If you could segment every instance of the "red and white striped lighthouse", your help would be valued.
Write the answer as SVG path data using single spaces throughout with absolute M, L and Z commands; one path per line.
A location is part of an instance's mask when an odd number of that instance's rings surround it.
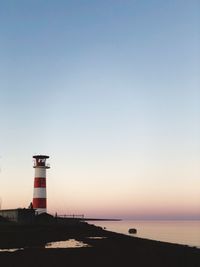
M 48 157 L 50 156 L 42 155 L 36 155 L 32 157 L 35 159 L 34 163 L 35 173 L 34 184 L 33 203 L 33 208 L 37 210 L 36 211 L 38 214 L 47 212 L 47 205 L 46 186 L 46 169 L 50 168 L 51 167 L 47 164 L 46 163 L 46 159 L 50 158 Z

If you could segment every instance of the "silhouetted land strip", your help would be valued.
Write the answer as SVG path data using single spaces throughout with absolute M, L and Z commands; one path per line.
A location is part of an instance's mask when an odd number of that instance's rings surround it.
M 114 233 L 78 220 L 58 220 L 52 219 L 52 221 L 46 222 L 41 220 L 33 225 L 21 225 L 13 224 L 7 225 L 3 223 L 0 227 L 0 248 L 27 247 L 32 247 L 24 250 L 13 252 L 0 252 L 0 266 L 5 267 L 13 267 L 17 266 L 24 267 L 40 267 L 45 266 L 49 267 L 70 266 L 86 266 L 90 267 L 109 266 L 114 267 L 134 266 L 141 267 L 145 266 L 160 267 L 200 267 L 200 250 L 196 248 L 180 245 L 127 236 L 122 234 Z M 62 240 L 66 240 L 72 238 L 85 242 L 92 247 L 59 249 L 45 249 L 44 246 L 46 242 Z M 107 237 L 102 239 L 92 239 L 89 237 Z
M 98 218 L 84 218 L 80 220 L 85 221 L 87 222 L 88 221 L 122 221 L 122 219 L 114 219 L 110 218 L 112 219 Z

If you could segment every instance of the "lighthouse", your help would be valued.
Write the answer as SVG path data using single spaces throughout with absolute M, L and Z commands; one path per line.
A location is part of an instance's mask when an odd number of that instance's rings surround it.
M 46 169 L 50 168 L 49 164 L 46 163 L 46 161 L 49 157 L 50 156 L 42 155 L 37 155 L 33 156 L 34 160 L 34 164 L 33 168 L 35 168 L 34 186 L 33 201 L 33 208 L 37 211 L 35 212 L 39 214 L 47 212 L 47 204 L 46 185 Z

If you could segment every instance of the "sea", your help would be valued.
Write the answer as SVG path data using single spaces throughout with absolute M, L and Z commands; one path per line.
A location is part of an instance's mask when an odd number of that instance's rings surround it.
M 128 235 L 149 239 L 168 242 L 172 243 L 188 245 L 188 246 L 200 248 L 200 220 L 192 221 L 143 221 L 124 220 L 120 221 L 96 221 L 88 222 L 98 226 L 104 227 L 108 230 Z M 137 233 L 133 235 L 128 233 L 129 228 L 137 228 Z

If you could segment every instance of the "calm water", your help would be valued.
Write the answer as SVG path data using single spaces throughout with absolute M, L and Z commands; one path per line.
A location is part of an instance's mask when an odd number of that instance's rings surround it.
M 129 235 L 127 231 L 131 228 L 137 228 L 137 234 L 132 235 L 134 236 L 151 239 L 173 243 L 186 244 L 184 245 L 195 246 L 200 248 L 200 221 L 117 221 L 113 222 L 105 221 L 94 221 L 92 222 L 88 222 L 102 227 L 106 227 L 107 230 L 109 230 Z

